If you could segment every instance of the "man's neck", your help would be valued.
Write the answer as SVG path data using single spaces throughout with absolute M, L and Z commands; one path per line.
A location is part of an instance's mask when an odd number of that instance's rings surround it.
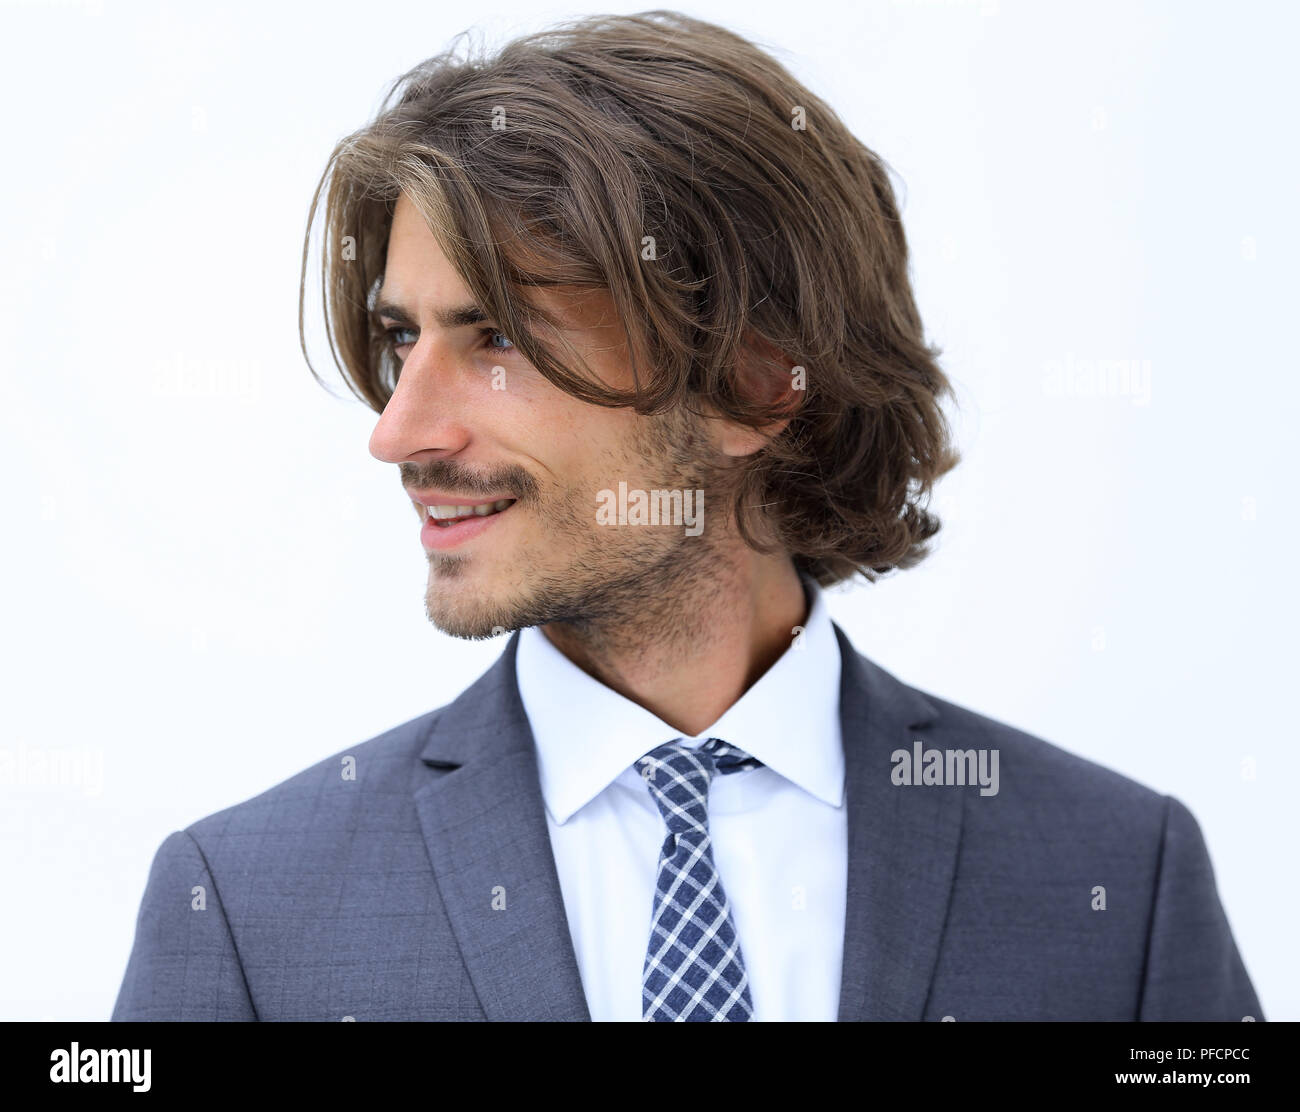
M 577 632 L 566 623 L 552 623 L 541 628 L 552 644 L 589 675 L 649 711 L 686 736 L 696 736 L 709 727 L 789 649 L 796 628 L 805 624 L 810 604 L 795 567 L 788 557 L 760 555 L 751 551 L 705 591 L 685 593 L 649 608 L 656 612 L 634 635 L 627 631 Z M 672 636 L 669 631 L 684 631 L 689 635 Z

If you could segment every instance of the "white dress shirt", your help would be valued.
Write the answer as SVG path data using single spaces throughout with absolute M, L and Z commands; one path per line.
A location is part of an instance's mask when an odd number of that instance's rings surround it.
M 731 908 L 757 1020 L 836 1020 L 842 968 L 847 872 L 847 813 L 844 803 L 844 762 L 839 714 L 840 652 L 820 588 L 805 577 L 810 606 L 803 633 L 764 675 L 710 727 L 685 742 L 693 746 L 715 736 L 762 760 L 764 767 L 712 777 L 708 819 L 715 862 Z M 640 756 L 683 735 L 645 709 L 586 674 L 558 650 L 538 627 L 521 631 L 516 660 L 519 691 L 536 743 L 541 787 L 565 909 L 591 1019 L 642 1021 L 642 967 L 648 947 L 655 889 L 666 825 L 634 763 Z

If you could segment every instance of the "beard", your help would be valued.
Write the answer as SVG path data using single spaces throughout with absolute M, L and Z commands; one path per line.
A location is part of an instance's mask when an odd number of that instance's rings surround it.
M 646 418 L 624 458 L 602 461 L 598 474 L 654 476 L 653 489 L 704 492 L 712 510 L 708 525 L 696 536 L 686 535 L 683 525 L 595 526 L 595 487 L 618 484 L 586 482 L 550 495 L 520 468 L 469 481 L 447 460 L 426 465 L 421 485 L 494 492 L 515 490 L 517 501 L 511 510 L 528 512 L 545 530 L 517 543 L 506 561 L 497 556 L 493 581 L 484 583 L 475 575 L 481 556 L 427 551 L 429 579 L 425 597 L 425 616 L 440 631 L 461 639 L 484 639 L 532 626 L 551 626 L 593 649 L 708 636 L 691 618 L 707 609 L 696 604 L 716 592 L 730 570 L 722 553 L 735 482 L 730 460 L 713 452 L 702 419 L 684 410 Z

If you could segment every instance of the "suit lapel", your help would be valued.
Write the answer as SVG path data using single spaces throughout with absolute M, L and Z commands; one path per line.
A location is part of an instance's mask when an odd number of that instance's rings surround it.
M 515 679 L 516 632 L 495 664 L 436 718 L 421 756 L 435 778 L 417 790 L 415 800 L 425 842 L 446 911 L 475 991 L 489 1020 L 589 1020 L 550 842 L 532 738 Z M 834 626 L 842 655 L 841 720 L 845 754 L 848 819 L 847 907 L 838 1020 L 921 1020 L 939 951 L 961 832 L 961 789 L 900 787 L 891 783 L 891 752 L 911 747 L 913 730 L 937 719 L 937 710 L 920 695 L 856 652 L 841 629 Z
M 547 826 L 532 738 L 515 681 L 516 632 L 495 664 L 436 718 L 421 756 L 434 778 L 416 791 L 415 801 L 425 841 L 445 909 L 469 975 L 488 1020 L 590 1020 L 569 931 Z
M 917 737 L 908 732 L 939 717 L 936 709 L 922 696 L 855 651 L 842 630 L 835 626 L 842 657 L 841 719 L 846 766 L 846 801 L 848 808 L 848 873 L 845 942 L 838 1020 L 921 1020 L 935 969 L 954 873 L 962 819 L 961 788 L 894 786 L 890 753 L 909 748 Z

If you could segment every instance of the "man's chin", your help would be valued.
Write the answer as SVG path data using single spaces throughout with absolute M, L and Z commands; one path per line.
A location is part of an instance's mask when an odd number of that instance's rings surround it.
M 475 577 L 463 574 L 441 575 L 438 569 L 431 567 L 425 597 L 425 616 L 436 629 L 452 637 L 469 640 L 491 639 L 520 628 L 518 605 L 508 599 L 506 590 L 477 582 Z
M 487 639 L 512 631 L 516 627 L 508 623 L 496 607 L 481 605 L 466 592 L 457 598 L 448 598 L 444 592 L 432 589 L 426 597 L 426 616 L 433 626 L 447 635 L 462 639 L 473 640 Z

